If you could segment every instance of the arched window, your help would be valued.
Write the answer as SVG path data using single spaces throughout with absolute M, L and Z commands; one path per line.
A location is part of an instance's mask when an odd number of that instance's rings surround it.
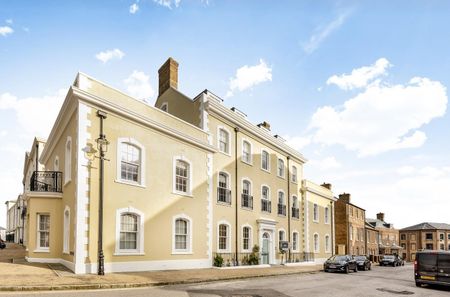
M 219 128 L 218 137 L 218 141 L 219 151 L 223 152 L 224 153 L 229 154 L 230 152 L 229 147 L 230 145 L 229 132 L 222 128 Z
M 228 251 L 230 248 L 230 233 L 229 228 L 230 230 L 229 224 L 224 223 L 220 223 L 218 227 L 218 250 L 223 251 Z
M 298 232 L 294 231 L 292 235 L 293 235 L 292 245 L 292 249 L 295 251 L 298 251 L 298 240 L 299 236 Z
M 140 148 L 132 144 L 128 143 L 121 143 L 121 179 L 127 181 L 136 183 L 140 183 L 141 178 L 140 174 L 141 160 L 141 153 Z
M 299 205 L 297 196 L 292 196 L 292 217 L 295 218 L 299 219 Z
M 314 222 L 318 222 L 319 220 L 319 209 L 317 204 L 313 204 L 313 220 Z
M 279 239 L 279 248 L 281 251 L 281 242 L 284 241 L 285 241 L 286 235 L 285 237 L 285 232 L 284 230 L 280 230 L 278 231 Z
M 116 248 L 115 253 L 116 255 L 139 254 L 143 254 L 144 248 L 144 227 L 143 223 L 144 219 L 144 214 L 138 210 L 131 207 L 120 209 L 116 210 Z
M 296 166 L 292 166 L 292 182 L 296 182 L 295 183 L 298 181 L 297 172 L 297 168 Z
M 242 147 L 243 147 L 242 156 L 242 160 L 243 162 L 251 164 L 252 162 L 252 156 L 251 145 L 249 141 L 244 140 L 243 143 Z
M 64 230 L 63 235 L 63 253 L 67 254 L 69 253 L 69 249 L 70 231 L 70 209 L 67 205 L 64 212 L 64 217 L 63 226 Z
M 227 203 L 230 204 L 231 202 L 231 192 L 229 189 L 230 185 L 229 184 L 229 178 L 228 174 L 224 172 L 220 172 L 218 178 L 218 196 L 217 198 L 219 202 Z
M 268 151 L 262 150 L 261 155 L 261 168 L 264 170 L 270 171 L 270 159 Z
M 191 224 L 191 220 L 185 216 L 181 216 L 183 217 L 178 217 L 174 218 L 174 234 L 173 243 L 174 241 L 173 248 L 173 253 L 190 253 L 192 248 L 191 249 L 192 243 L 192 234 L 191 236 L 192 229 Z
M 330 237 L 329 235 L 325 235 L 325 252 L 329 253 L 330 251 Z
M 317 253 L 318 253 L 320 248 L 319 243 L 319 235 L 316 233 L 315 232 L 313 239 L 314 237 L 314 252 Z
M 284 165 L 284 161 L 282 159 L 278 159 L 278 166 L 277 175 L 280 177 L 284 177 L 285 168 Z
M 286 207 L 285 203 L 284 192 L 280 191 L 278 191 L 278 215 L 286 216 Z
M 243 240 L 242 245 L 242 249 L 245 251 L 249 251 L 251 248 L 251 228 L 247 226 L 244 226 L 242 230 L 242 236 Z
M 266 186 L 262 186 L 261 193 L 261 210 L 265 212 L 271 212 L 271 205 L 269 188 Z
M 242 207 L 251 208 L 253 208 L 253 198 L 251 195 L 251 182 L 247 180 L 243 180 L 242 185 Z
M 65 183 L 69 182 L 71 179 L 71 163 L 72 153 L 71 155 L 72 149 L 72 143 L 70 135 L 67 139 L 65 147 L 65 152 L 64 163 L 65 161 L 64 177 Z
M 175 191 L 181 193 L 187 194 L 190 193 L 190 164 L 187 162 L 183 160 L 177 159 L 175 162 Z
M 324 220 L 325 224 L 328 224 L 329 222 L 329 208 L 327 207 L 325 207 L 324 212 Z

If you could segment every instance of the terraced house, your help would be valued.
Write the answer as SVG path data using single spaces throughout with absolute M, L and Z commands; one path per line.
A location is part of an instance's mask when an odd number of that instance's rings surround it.
M 66 97 L 61 110 L 45 145 L 31 154 L 39 159 L 38 169 L 25 173 L 24 181 L 32 187 L 24 189 L 26 207 L 25 236 L 29 261 L 62 263 L 77 273 L 95 273 L 101 270 L 108 272 L 211 267 L 214 262 L 229 266 L 247 264 L 251 255 L 256 256 L 258 264 L 301 263 L 307 261 L 321 262 L 334 252 L 334 199 L 330 184 L 318 185 L 303 178 L 304 156 L 286 144 L 282 138 L 272 134 L 270 125 L 265 121 L 258 125 L 250 123 L 243 112 L 235 108 L 227 108 L 221 98 L 206 90 L 191 99 L 178 90 L 178 63 L 170 58 L 159 70 L 159 94 L 154 107 L 127 95 L 83 73 L 78 74 Z

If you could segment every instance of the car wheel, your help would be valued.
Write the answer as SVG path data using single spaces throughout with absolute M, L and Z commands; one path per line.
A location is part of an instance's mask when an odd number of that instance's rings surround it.
M 416 287 L 422 287 L 421 283 L 418 282 L 414 283 L 416 284 Z
M 348 264 L 345 268 L 345 273 L 348 274 L 349 272 L 349 268 Z

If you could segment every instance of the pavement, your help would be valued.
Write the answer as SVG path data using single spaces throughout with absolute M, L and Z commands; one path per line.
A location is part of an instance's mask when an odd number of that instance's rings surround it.
M 0 291 L 39 291 L 62 290 L 103 289 L 129 288 L 199 283 L 262 277 L 284 275 L 316 273 L 322 269 L 322 265 L 284 266 L 274 266 L 266 268 L 255 268 L 219 269 L 215 268 L 203 269 L 175 270 L 141 272 L 119 273 L 111 273 L 101 276 L 91 274 L 83 275 L 76 275 L 60 264 L 29 263 L 23 260 L 23 249 L 20 245 L 8 244 L 7 248 L 0 251 Z M 8 257 L 13 257 L 12 264 Z

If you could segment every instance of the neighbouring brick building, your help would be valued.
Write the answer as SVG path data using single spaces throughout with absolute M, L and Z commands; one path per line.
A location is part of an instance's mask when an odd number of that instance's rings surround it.
M 404 228 L 399 230 L 400 238 L 400 244 L 403 248 L 402 256 L 408 261 L 414 261 L 417 251 L 425 249 L 430 250 L 450 250 L 450 224 L 442 223 L 435 223 L 426 222 Z
M 366 221 L 379 232 L 378 245 L 379 243 L 379 255 L 385 255 L 394 254 L 401 255 L 401 250 L 403 249 L 399 245 L 399 230 L 394 228 L 393 224 L 385 222 L 384 218 L 385 214 L 381 212 L 377 214 L 377 219 L 367 219 Z
M 365 247 L 367 255 L 371 261 L 376 262 L 378 262 L 379 258 L 379 231 L 366 221 L 365 224 L 366 242 L 365 240 L 366 246 L 367 247 Z
M 365 230 L 365 210 L 362 208 L 351 203 L 351 195 L 347 193 L 339 194 L 339 198 L 335 203 L 335 227 L 336 253 L 339 254 L 366 255 Z

